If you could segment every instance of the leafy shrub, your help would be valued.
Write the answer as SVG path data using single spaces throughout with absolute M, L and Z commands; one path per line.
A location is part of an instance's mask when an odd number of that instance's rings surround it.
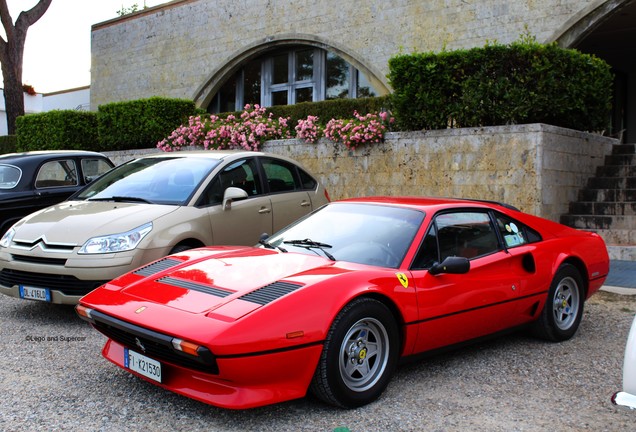
M 16 121 L 17 137 L 17 143 L 16 150 L 21 151 L 73 149 L 78 150 L 82 149 L 87 150 L 95 149 L 98 143 L 97 124 L 97 117 L 95 113 L 75 110 L 55 110 L 42 113 L 32 114 L 18 117 Z
M 16 151 L 17 143 L 17 135 L 7 135 L 5 136 L 0 136 L 0 154 L 12 153 Z
M 153 98 L 106 104 L 98 107 L 98 125 L 100 149 L 109 151 L 152 147 L 188 118 L 196 112 L 194 102 L 190 100 L 151 97 Z
M 450 127 L 469 127 L 529 123 L 546 123 L 558 126 L 587 131 L 599 131 L 607 128 L 611 109 L 612 76 L 609 65 L 598 58 L 569 49 L 562 49 L 555 44 L 541 45 L 528 37 L 508 45 L 491 44 L 481 48 L 438 53 L 422 53 L 394 56 L 389 61 L 389 79 L 394 89 L 392 97 L 393 111 L 400 130 L 440 129 Z

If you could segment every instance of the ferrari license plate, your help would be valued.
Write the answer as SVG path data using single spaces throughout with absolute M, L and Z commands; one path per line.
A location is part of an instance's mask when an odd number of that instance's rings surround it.
M 51 297 L 50 290 L 45 288 L 38 288 L 21 285 L 20 284 L 19 289 L 20 298 L 47 302 L 51 302 Z
M 125 367 L 138 373 L 148 378 L 161 383 L 161 363 L 137 352 L 124 348 L 124 363 Z

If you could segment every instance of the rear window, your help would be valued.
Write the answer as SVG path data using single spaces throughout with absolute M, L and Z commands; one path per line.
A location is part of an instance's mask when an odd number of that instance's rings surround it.
M 10 165 L 0 165 L 0 189 L 12 189 L 18 184 L 21 177 L 22 171 L 18 168 L 14 166 Z

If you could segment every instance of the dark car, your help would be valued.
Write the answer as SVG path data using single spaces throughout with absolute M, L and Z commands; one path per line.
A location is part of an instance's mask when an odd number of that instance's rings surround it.
M 62 201 L 105 172 L 110 170 L 114 165 L 107 157 L 99 153 L 86 151 L 40 151 L 38 152 L 12 153 L 0 156 L 0 205 L 2 209 L 0 213 L 0 236 L 6 232 L 13 224 L 28 214 Z

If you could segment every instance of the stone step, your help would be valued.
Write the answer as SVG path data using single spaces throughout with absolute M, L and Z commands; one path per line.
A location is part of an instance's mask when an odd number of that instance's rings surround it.
M 620 165 L 616 166 L 610 165 L 605 165 L 597 168 L 596 175 L 598 177 L 636 177 L 636 165 Z
M 569 208 L 569 214 L 576 215 L 623 215 L 636 216 L 636 202 L 583 202 L 579 201 L 570 203 Z
M 581 215 L 566 214 L 561 216 L 560 221 L 563 224 L 574 228 L 588 230 L 636 230 L 636 217 L 628 215 L 589 215 L 585 214 Z
M 608 254 L 611 260 L 630 261 L 636 261 L 636 245 L 607 245 Z
M 613 146 L 612 150 L 612 154 L 619 155 L 628 154 L 632 154 L 636 153 L 636 144 L 621 144 Z
M 611 229 L 609 230 L 592 230 L 601 236 L 605 241 L 607 245 L 633 246 L 636 247 L 636 230 L 627 230 Z
M 594 177 L 589 179 L 587 187 L 590 189 L 636 189 L 636 177 Z
M 578 201 L 585 202 L 636 202 L 636 189 L 584 189 L 579 191 L 578 197 Z
M 634 160 L 636 155 L 630 154 L 613 154 L 605 156 L 605 165 L 634 165 Z

